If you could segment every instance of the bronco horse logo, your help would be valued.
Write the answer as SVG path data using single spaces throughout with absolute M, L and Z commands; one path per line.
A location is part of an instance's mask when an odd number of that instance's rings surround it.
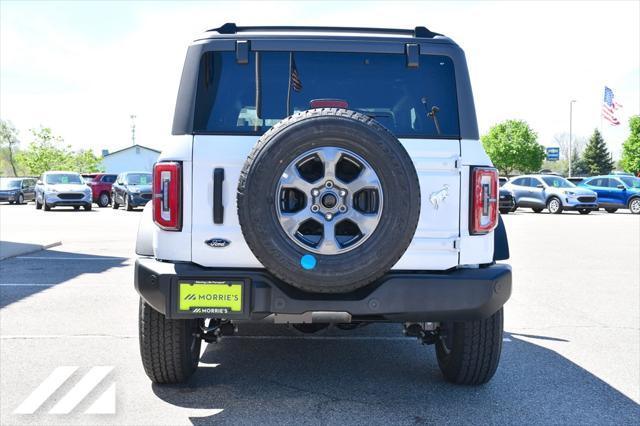
M 440 204 L 441 202 L 442 204 L 448 195 L 448 191 L 449 187 L 446 183 L 441 190 L 431 193 L 430 197 L 429 198 L 430 201 L 433 205 L 436 210 L 438 210 Z

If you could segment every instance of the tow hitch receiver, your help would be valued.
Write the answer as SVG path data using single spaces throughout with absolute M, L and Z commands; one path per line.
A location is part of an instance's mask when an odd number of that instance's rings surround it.
M 200 331 L 194 334 L 199 338 L 208 343 L 216 343 L 224 336 L 230 336 L 237 332 L 237 326 L 229 321 L 225 321 L 210 319 L 208 326 L 205 326 L 204 323 L 200 326 Z
M 439 335 L 438 330 L 438 323 L 432 322 L 424 322 L 422 323 L 405 323 L 404 326 L 403 334 L 407 336 L 414 337 L 418 338 L 424 345 L 428 345 L 435 344 L 438 339 Z

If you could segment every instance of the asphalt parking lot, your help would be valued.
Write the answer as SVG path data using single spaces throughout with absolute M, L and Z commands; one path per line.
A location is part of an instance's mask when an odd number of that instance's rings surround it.
M 21 206 L 0 205 L 0 240 L 59 243 L 57 247 L 0 261 L 0 423 L 5 424 L 310 424 L 464 424 L 468 423 L 573 424 L 638 424 L 640 410 L 640 218 L 622 210 L 614 215 L 600 212 L 584 216 L 574 213 L 555 215 L 519 211 L 504 217 L 510 240 L 515 290 L 505 309 L 505 330 L 502 360 L 494 380 L 482 387 L 459 387 L 444 382 L 438 370 L 433 347 L 419 345 L 415 339 L 402 337 L 400 325 L 373 325 L 351 333 L 333 329 L 311 337 L 283 327 L 260 325 L 241 327 L 238 335 L 203 347 L 200 369 L 188 386 L 152 386 L 143 371 L 139 357 L 137 335 L 137 297 L 132 284 L 135 234 L 140 213 L 97 208 L 90 212 L 66 210 L 36 211 L 32 203 Z M 33 391 L 59 367 L 78 366 L 68 380 L 30 414 L 15 413 Z M 104 379 L 75 406 L 72 396 L 95 366 L 111 366 Z M 100 397 L 112 388 L 116 395 L 115 414 L 86 414 Z

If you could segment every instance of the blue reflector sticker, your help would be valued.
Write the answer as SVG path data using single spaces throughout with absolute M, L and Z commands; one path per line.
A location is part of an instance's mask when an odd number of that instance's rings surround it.
M 302 256 L 300 260 L 300 263 L 303 268 L 307 270 L 311 270 L 311 269 L 315 268 L 317 262 L 314 256 L 307 254 L 303 256 Z

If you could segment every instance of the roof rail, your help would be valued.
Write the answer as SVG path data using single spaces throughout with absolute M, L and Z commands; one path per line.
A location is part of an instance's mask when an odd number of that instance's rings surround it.
M 408 35 L 420 38 L 430 38 L 443 35 L 431 31 L 423 26 L 416 26 L 413 30 L 407 29 L 377 28 L 343 27 L 317 26 L 319 27 L 309 26 L 246 26 L 240 27 L 233 23 L 226 23 L 220 27 L 208 30 L 207 32 L 217 32 L 220 34 L 235 34 L 245 32 L 271 32 L 286 31 L 309 32 L 340 32 L 363 33 L 376 33 L 389 34 Z

